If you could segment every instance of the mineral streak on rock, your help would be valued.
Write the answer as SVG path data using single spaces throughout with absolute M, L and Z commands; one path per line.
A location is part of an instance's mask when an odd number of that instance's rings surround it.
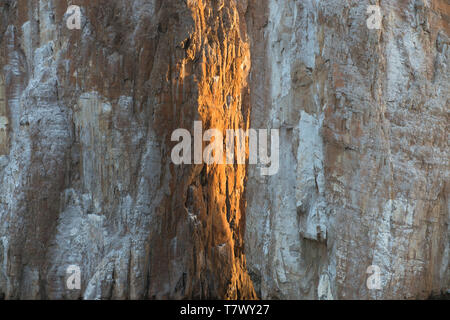
M 373 1 L 215 0 L 0 0 L 0 299 L 224 299 L 359 299 L 424 298 L 444 292 L 450 288 L 448 111 L 449 107 L 449 57 L 450 5 L 447 0 L 382 0 L 383 21 L 381 30 L 368 30 L 366 9 Z M 226 134 L 226 129 L 280 129 L 280 171 L 274 176 L 260 176 L 260 165 L 173 165 L 171 133 L 180 127 L 194 132 L 194 121 L 202 121 L 204 131 L 213 128 Z M 67 269 L 71 264 L 81 267 L 81 290 L 67 290 Z M 382 290 L 367 290 L 367 266 L 380 266 Z M 66 23 L 69 4 L 81 7 L 81 29 L 69 29 Z

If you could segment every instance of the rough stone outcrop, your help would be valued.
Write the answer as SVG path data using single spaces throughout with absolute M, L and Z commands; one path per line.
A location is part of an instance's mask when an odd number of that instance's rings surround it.
M 246 272 L 243 239 L 245 202 L 243 198 L 246 167 L 194 165 L 174 166 L 170 159 L 172 131 L 179 127 L 191 129 L 195 120 L 202 120 L 205 127 L 219 128 L 248 126 L 249 111 L 247 77 L 250 67 L 250 55 L 244 16 L 246 5 L 232 1 L 88 1 L 74 2 L 82 8 L 82 30 L 68 30 L 64 17 L 69 3 L 62 1 L 9 1 L 2 4 L 2 71 L 1 140 L 0 262 L 0 292 L 4 298 L 103 298 L 123 299 L 154 298 L 256 298 L 251 281 Z M 70 265 L 81 266 L 82 290 L 72 292 L 66 289 L 66 268 Z
M 357 299 L 426 298 L 450 289 L 449 254 L 449 148 L 448 144 L 450 3 L 444 0 L 360 1 L 328 0 L 73 0 L 0 0 L 0 299 L 196 299 L 217 298 L 240 299 Z M 280 169 L 277 175 L 262 177 L 258 165 L 173 165 L 171 133 L 180 127 L 193 131 L 195 121 L 201 121 L 204 129 L 267 129 L 280 129 Z M 367 29 L 367 5 L 380 3 L 384 16 L 381 30 Z M 366 268 L 373 264 L 381 268 L 382 290 L 368 290 Z M 68 5 L 81 6 L 81 30 L 66 28 Z M 81 267 L 81 290 L 67 290 L 67 266 Z
M 280 129 L 280 170 L 278 174 L 260 181 L 257 169 L 250 166 L 247 190 L 247 224 L 245 241 L 248 267 L 259 296 L 263 298 L 352 299 L 383 299 L 426 298 L 433 292 L 438 293 L 449 289 L 449 154 L 448 115 L 450 103 L 449 34 L 450 5 L 448 1 L 284 1 L 268 0 L 262 8 L 260 2 L 252 2 L 249 9 L 252 60 L 251 103 L 252 109 L 251 126 Z M 382 29 L 372 31 L 366 26 L 368 4 L 381 4 L 383 16 Z M 381 273 L 381 290 L 368 290 L 366 269 L 372 265 L 379 266 Z

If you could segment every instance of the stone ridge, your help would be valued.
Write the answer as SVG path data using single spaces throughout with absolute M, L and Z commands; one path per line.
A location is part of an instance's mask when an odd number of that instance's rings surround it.
M 450 288 L 448 108 L 450 104 L 449 39 L 450 3 L 445 0 L 388 0 L 379 2 L 384 13 L 381 30 L 368 30 L 366 8 L 373 1 L 311 0 L 73 0 L 3 0 L 0 9 L 0 299 L 420 299 L 447 293 Z M 278 129 L 280 134 L 280 170 L 275 176 L 261 176 L 259 165 L 173 165 L 171 132 L 182 127 L 193 133 L 195 121 L 202 121 L 204 131 L 213 127 L 225 134 L 227 129 Z M 69 4 L 81 7 L 81 30 L 68 28 L 66 23 Z M 80 267 L 81 290 L 67 289 L 68 266 Z M 367 268 L 374 265 L 380 268 L 381 289 L 369 291 Z

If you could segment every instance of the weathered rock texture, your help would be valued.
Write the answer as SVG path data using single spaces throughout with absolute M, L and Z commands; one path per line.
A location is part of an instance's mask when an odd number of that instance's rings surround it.
M 251 126 L 280 129 L 281 157 L 279 174 L 260 181 L 256 169 L 249 167 L 247 194 L 246 252 L 249 271 L 253 278 L 258 295 L 263 298 L 357 299 L 380 298 L 425 298 L 432 292 L 438 292 L 449 287 L 449 130 L 449 25 L 450 5 L 448 1 L 380 1 L 384 16 L 382 30 L 369 30 L 366 25 L 368 1 L 284 1 L 268 0 L 263 8 L 259 2 L 251 2 L 248 19 L 252 24 L 249 28 L 252 37 Z M 382 290 L 368 290 L 366 269 L 372 265 L 380 266 Z
M 349 299 L 424 298 L 450 289 L 449 254 L 449 156 L 448 149 L 450 4 L 446 0 L 381 0 L 384 16 L 382 30 L 368 30 L 366 7 L 376 1 L 210 0 L 39 0 L 0 0 L 0 299 L 145 299 L 220 298 Z M 279 174 L 263 178 L 257 165 L 174 165 L 171 160 L 171 133 L 178 128 L 193 130 L 194 121 L 202 121 L 204 129 L 280 129 L 281 156 Z M 82 7 L 82 30 L 68 30 L 65 12 L 71 3 Z M 368 290 L 366 268 L 375 264 L 381 268 L 382 290 Z M 67 266 L 79 265 L 82 277 L 81 290 L 67 290 Z

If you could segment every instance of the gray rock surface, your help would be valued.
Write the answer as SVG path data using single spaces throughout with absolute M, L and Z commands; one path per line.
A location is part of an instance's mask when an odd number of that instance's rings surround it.
M 371 30 L 366 26 L 368 1 L 273 1 L 263 8 L 255 1 L 250 8 L 252 43 L 253 71 L 251 84 L 252 126 L 280 129 L 281 153 L 279 174 L 259 182 L 257 169 L 250 167 L 247 190 L 247 224 L 245 241 L 248 267 L 259 296 L 263 298 L 350 299 L 385 299 L 424 298 L 449 288 L 449 120 L 449 5 L 448 1 L 382 1 L 381 6 L 383 18 L 381 30 Z M 367 290 L 367 267 L 377 265 L 380 270 L 381 290 Z
M 2 0 L 0 10 L 0 299 L 194 299 L 217 298 L 242 299 L 397 299 L 426 298 L 450 289 L 449 168 L 449 63 L 450 3 L 445 0 L 360 1 L 228 0 L 122 0 L 34 1 Z M 275 176 L 261 176 L 259 165 L 174 165 L 171 161 L 171 134 L 177 128 L 193 129 L 194 121 L 202 121 L 205 128 L 280 129 L 280 170 Z M 368 5 L 380 3 L 384 19 L 380 30 L 371 30 L 366 25 Z M 81 267 L 81 290 L 69 290 L 66 285 L 69 265 Z M 368 290 L 366 269 L 373 264 L 380 268 L 381 290 Z M 67 28 L 69 4 L 81 7 L 81 30 Z

